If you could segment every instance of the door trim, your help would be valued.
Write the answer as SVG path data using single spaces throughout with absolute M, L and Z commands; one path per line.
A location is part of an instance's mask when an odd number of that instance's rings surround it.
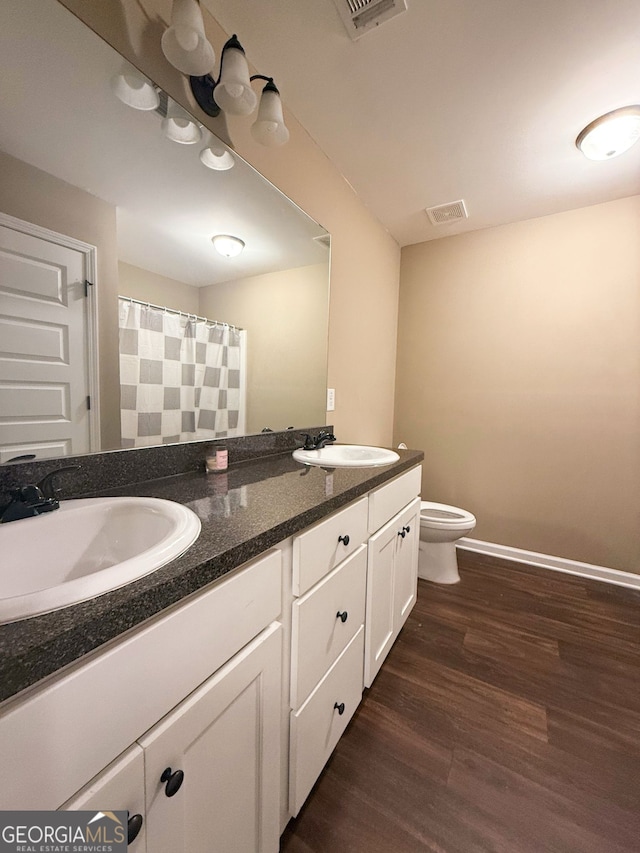
M 91 398 L 91 407 L 89 411 L 90 452 L 101 451 L 99 373 L 97 276 L 97 247 L 80 240 L 4 213 L 0 211 L 0 225 L 25 234 L 80 252 L 84 257 L 86 279 L 92 282 L 93 287 L 88 289 L 86 317 L 86 362 L 87 366 L 89 394 Z

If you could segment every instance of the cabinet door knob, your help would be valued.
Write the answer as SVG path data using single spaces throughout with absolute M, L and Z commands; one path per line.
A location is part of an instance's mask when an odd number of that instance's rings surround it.
M 132 844 L 138 835 L 143 824 L 143 818 L 141 814 L 134 814 L 128 818 L 128 834 L 127 841 L 128 845 Z
M 160 781 L 166 784 L 165 793 L 167 797 L 172 797 L 177 793 L 183 783 L 184 777 L 183 771 L 179 770 L 172 772 L 171 768 L 167 767 L 162 774 Z
M 409 527 L 411 526 L 407 525 L 403 528 L 406 532 L 406 533 L 410 533 L 411 528 Z
M 397 535 L 403 538 L 404 539 L 406 535 L 406 530 L 403 526 L 403 528 L 400 532 L 399 530 Z
M 339 618 L 344 624 L 346 622 L 348 617 L 348 613 L 347 611 L 343 611 L 343 612 L 338 611 L 335 618 Z
M 349 535 L 347 533 L 346 535 L 338 537 L 338 541 L 343 543 L 345 547 L 349 545 L 350 539 Z
M 334 703 L 334 710 L 338 709 L 338 714 L 341 715 L 343 714 L 345 710 L 345 706 L 344 702 L 340 703 L 335 702 L 337 703 Z

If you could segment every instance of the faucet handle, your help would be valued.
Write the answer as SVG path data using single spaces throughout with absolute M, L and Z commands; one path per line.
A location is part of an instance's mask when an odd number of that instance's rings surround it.
M 38 482 L 37 486 L 41 491 L 44 497 L 56 500 L 60 497 L 61 489 L 57 487 L 55 482 L 57 475 L 67 471 L 78 470 L 82 467 L 78 463 L 73 465 L 63 466 L 52 471 L 47 474 Z

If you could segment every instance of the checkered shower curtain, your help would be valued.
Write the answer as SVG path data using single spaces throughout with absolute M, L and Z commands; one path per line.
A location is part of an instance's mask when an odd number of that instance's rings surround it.
M 244 433 L 244 348 L 246 344 L 246 333 L 224 324 L 200 320 L 173 311 L 140 304 L 121 297 L 119 301 L 119 321 L 121 416 L 122 448 L 239 435 Z

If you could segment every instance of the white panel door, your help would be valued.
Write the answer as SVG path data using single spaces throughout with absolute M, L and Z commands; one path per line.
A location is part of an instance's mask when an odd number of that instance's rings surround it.
M 85 288 L 87 252 L 54 242 L 50 239 L 0 224 L 0 463 L 16 455 L 33 452 L 39 458 L 80 453 L 91 451 L 90 418 L 88 403 L 89 390 L 87 308 Z

